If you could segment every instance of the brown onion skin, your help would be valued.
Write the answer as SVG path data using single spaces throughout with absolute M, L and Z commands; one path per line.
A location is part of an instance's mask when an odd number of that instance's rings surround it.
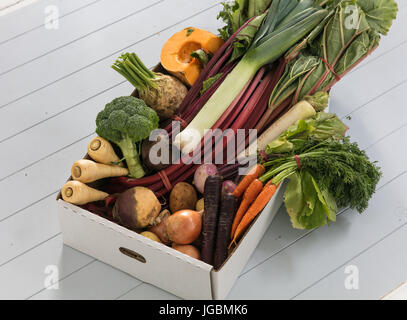
M 168 236 L 166 230 L 166 222 L 167 220 L 170 216 L 170 214 L 168 210 L 167 209 L 160 223 L 149 228 L 148 231 L 149 231 L 157 235 L 160 239 L 162 243 L 168 246 L 171 244 L 171 241 Z
M 200 260 L 200 252 L 197 248 L 192 245 L 178 245 L 180 244 L 173 243 L 172 246 L 172 248 L 193 258 Z
M 201 232 L 202 228 L 202 216 L 199 212 L 191 210 L 180 210 L 169 217 L 166 221 L 166 231 L 169 238 L 172 242 L 183 245 L 190 244 L 196 240 L 199 236 Z

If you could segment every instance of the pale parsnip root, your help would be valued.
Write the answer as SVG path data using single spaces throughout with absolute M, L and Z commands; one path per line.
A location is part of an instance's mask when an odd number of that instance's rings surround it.
M 112 165 L 115 163 L 119 163 L 116 165 L 123 167 L 123 162 L 120 162 L 119 158 L 116 154 L 112 146 L 108 141 L 103 138 L 99 137 L 94 137 L 90 142 L 88 146 L 88 155 L 95 161 L 99 163 L 108 165 Z
M 83 205 L 91 202 L 103 200 L 110 195 L 109 194 L 92 188 L 78 181 L 68 181 L 62 188 L 61 192 L 63 200 L 70 203 L 77 205 Z
M 300 120 L 304 120 L 313 116 L 317 113 L 314 108 L 308 101 L 303 100 L 295 105 L 285 114 L 272 124 L 257 140 L 257 144 L 253 143 L 243 152 L 237 157 L 240 158 L 256 155 L 257 151 L 266 149 L 265 148 L 268 144 L 276 139 L 293 124 Z
M 81 182 L 86 183 L 93 182 L 100 179 L 111 177 L 123 176 L 127 176 L 129 173 L 128 169 L 115 166 L 102 164 L 98 163 L 88 160 L 82 159 L 74 163 L 72 167 L 71 172 L 73 179 Z

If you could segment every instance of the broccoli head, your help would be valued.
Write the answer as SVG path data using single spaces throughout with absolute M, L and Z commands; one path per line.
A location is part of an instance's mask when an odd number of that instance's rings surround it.
M 145 173 L 141 164 L 138 151 L 140 142 L 148 137 L 152 131 L 158 128 L 159 119 L 155 111 L 146 105 L 145 101 L 129 96 L 115 98 L 111 103 L 107 104 L 104 109 L 98 115 L 96 119 L 96 132 L 99 136 L 108 140 L 118 145 L 122 151 L 124 157 L 126 161 L 131 177 L 138 178 L 144 177 Z

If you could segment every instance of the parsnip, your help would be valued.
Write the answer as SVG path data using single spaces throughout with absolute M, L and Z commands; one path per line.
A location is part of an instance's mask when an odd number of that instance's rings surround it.
M 106 140 L 100 137 L 94 137 L 90 142 L 88 146 L 88 153 L 91 158 L 95 161 L 102 164 L 111 165 L 114 163 L 119 163 L 118 166 L 124 166 L 115 152 L 111 144 Z
M 98 163 L 88 160 L 83 159 L 75 162 L 72 167 L 71 172 L 73 179 L 81 182 L 86 183 L 93 182 L 97 180 L 109 177 L 125 176 L 129 174 L 128 169 L 115 166 L 102 164 Z
M 300 120 L 304 120 L 313 116 L 318 112 L 323 111 L 327 107 L 329 100 L 329 94 L 326 92 L 318 92 L 311 96 L 307 96 L 301 101 L 296 104 L 288 111 L 271 125 L 257 140 L 257 144 L 253 143 L 237 157 L 240 158 L 256 155 L 257 151 L 266 149 L 265 148 L 268 144 L 276 139 L 293 124 Z
M 91 202 L 103 200 L 110 195 L 109 194 L 92 188 L 78 181 L 68 181 L 62 188 L 61 192 L 63 200 L 70 203 L 77 205 L 83 205 Z

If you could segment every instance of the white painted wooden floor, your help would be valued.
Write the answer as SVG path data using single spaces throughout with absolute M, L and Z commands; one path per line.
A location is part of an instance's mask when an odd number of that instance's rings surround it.
M 170 35 L 185 27 L 194 26 L 215 31 L 220 24 L 215 18 L 220 8 L 219 0 L 39 0 L 33 4 L 0 18 L 0 299 L 177 299 L 171 295 L 63 245 L 56 213 L 55 196 L 69 174 L 71 164 L 85 153 L 87 144 L 95 129 L 95 116 L 113 97 L 130 94 L 132 87 L 109 67 L 121 51 L 136 51 L 149 67 L 159 61 L 160 47 Z M 388 37 L 383 39 L 380 47 L 373 55 L 335 87 L 332 99 L 332 110 L 344 118 L 351 128 L 350 133 L 374 160 L 380 161 L 384 175 L 368 210 L 362 216 L 347 209 L 341 213 L 336 224 L 309 232 L 293 230 L 282 208 L 230 294 L 229 299 L 349 299 L 378 299 L 407 280 L 407 166 L 407 107 L 405 101 L 407 89 L 407 1 L 400 0 L 399 16 Z M 44 28 L 45 6 L 57 5 L 60 17 L 58 31 Z M 58 290 L 45 289 L 46 269 L 50 264 L 58 267 L 60 280 Z M 346 272 L 356 270 L 350 265 L 358 268 L 360 281 L 358 290 L 349 290 L 345 288 Z

